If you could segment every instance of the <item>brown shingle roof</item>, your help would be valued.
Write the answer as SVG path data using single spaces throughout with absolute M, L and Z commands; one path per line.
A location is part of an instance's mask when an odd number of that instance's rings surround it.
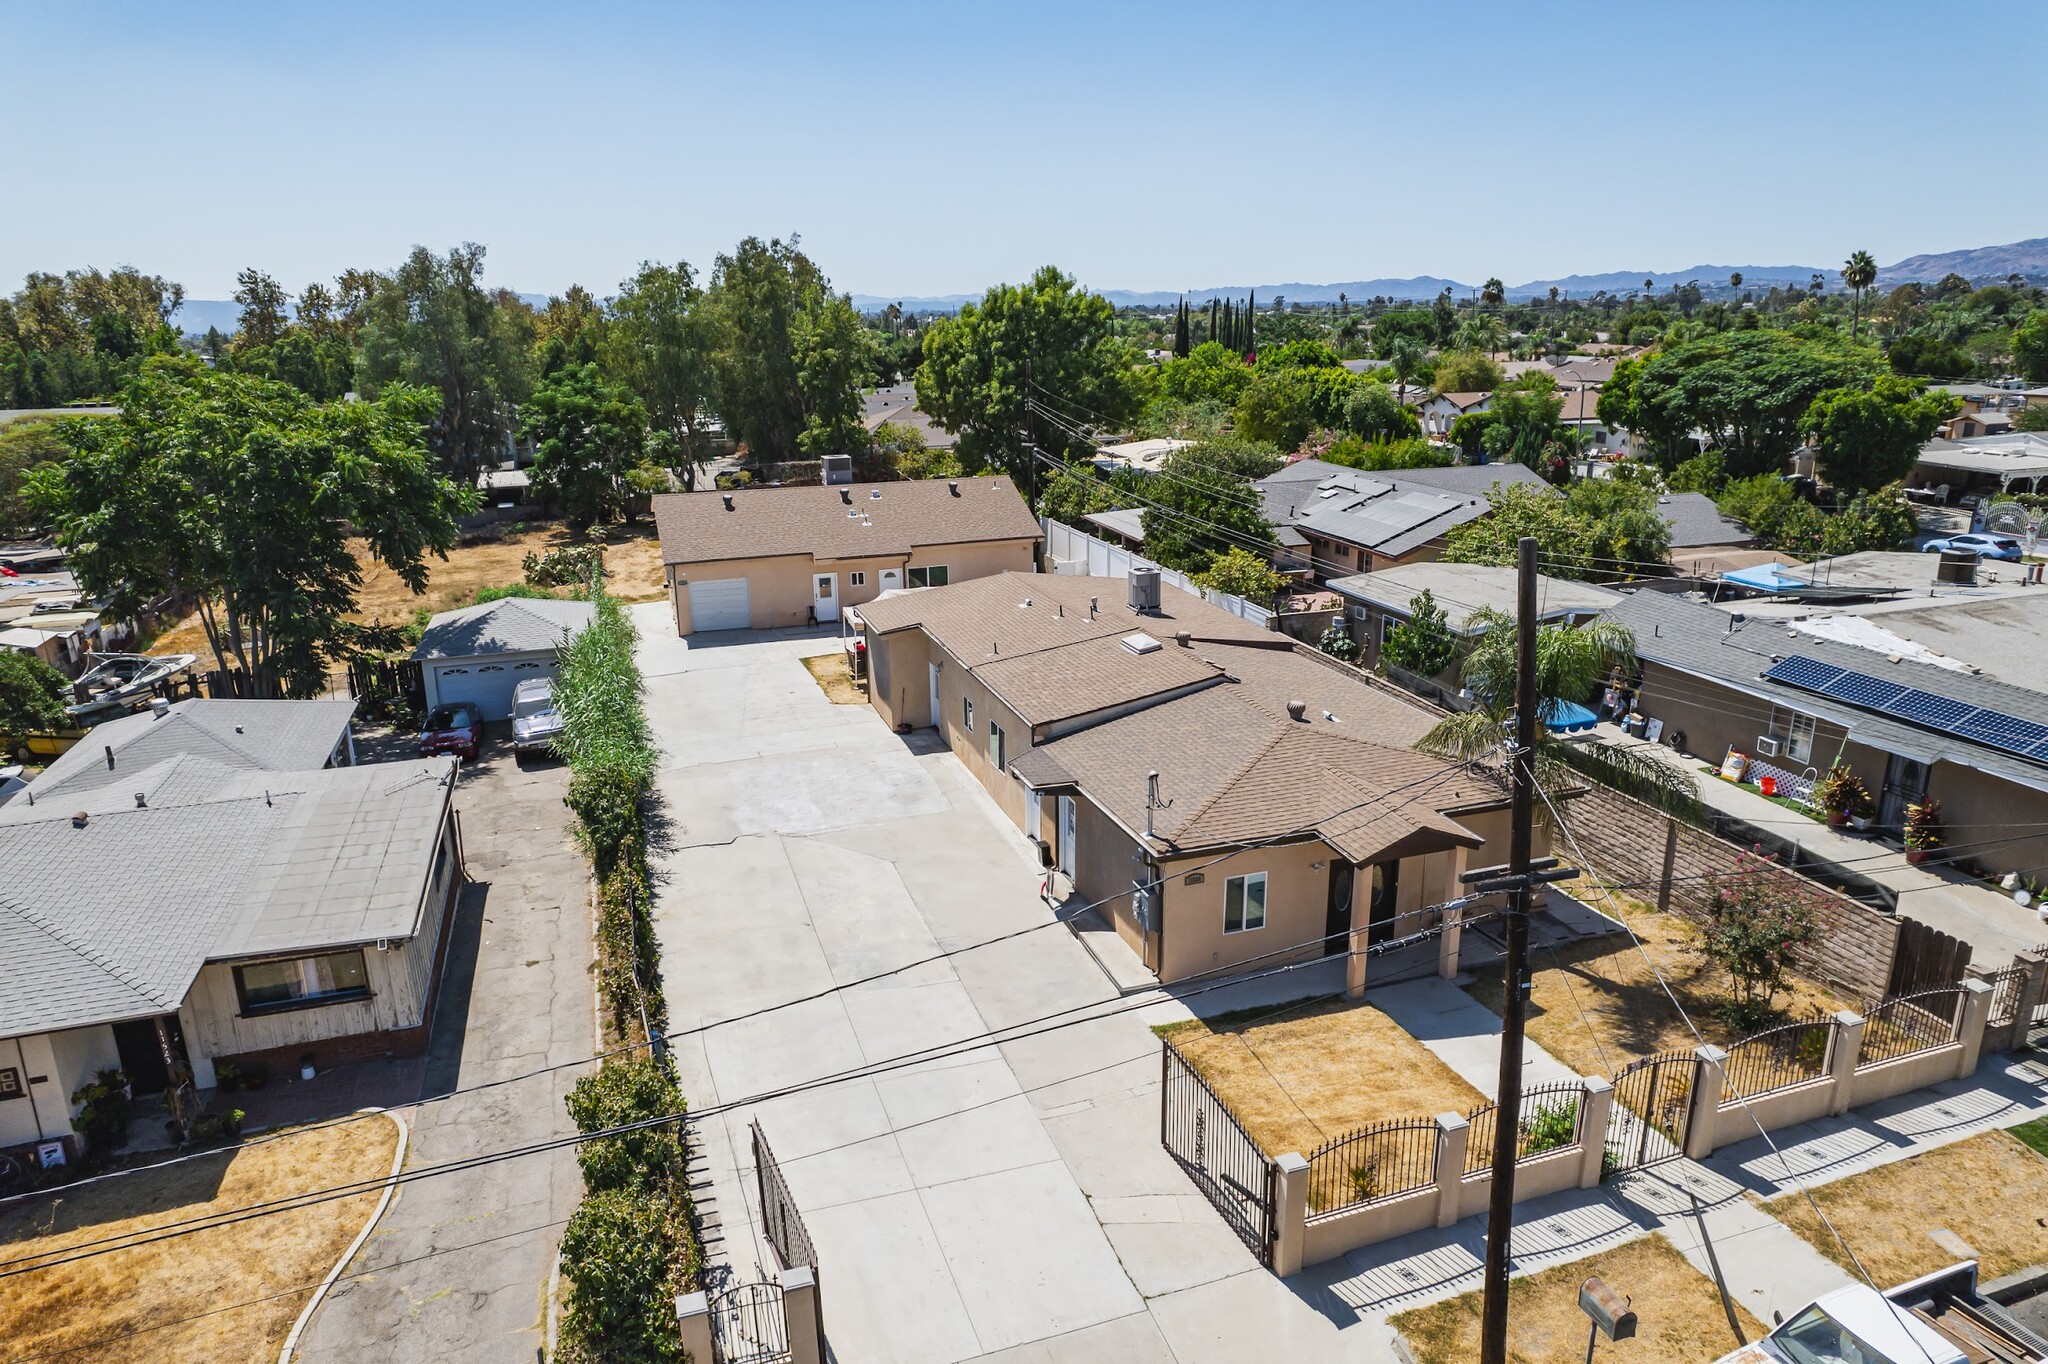
M 652 506 L 666 565 L 808 553 L 819 560 L 907 554 L 921 546 L 1037 538 L 1041 531 L 1026 502 L 1006 476 L 981 476 L 954 480 L 916 480 L 870 484 L 747 489 L 656 495 Z

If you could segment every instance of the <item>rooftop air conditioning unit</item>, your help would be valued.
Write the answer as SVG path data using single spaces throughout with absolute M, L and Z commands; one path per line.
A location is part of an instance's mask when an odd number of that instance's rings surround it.
M 1773 735 L 1762 735 L 1756 741 L 1756 749 L 1759 756 L 1776 758 L 1781 755 L 1783 751 L 1784 741 L 1781 736 Z
M 1128 577 L 1127 602 L 1130 609 L 1139 612 L 1158 612 L 1161 602 L 1159 569 L 1149 568 L 1132 568 Z

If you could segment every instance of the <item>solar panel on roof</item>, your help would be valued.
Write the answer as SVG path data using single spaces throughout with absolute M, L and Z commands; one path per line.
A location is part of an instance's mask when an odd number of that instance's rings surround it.
M 1823 693 L 1857 705 L 1882 711 L 1910 689 L 1903 685 L 1855 672 L 1845 671 L 1838 677 L 1830 681 L 1820 688 Z
M 2038 743 L 2030 746 L 2026 753 L 2028 757 L 2041 761 L 2048 762 L 2048 738 Z
M 1955 726 L 1956 733 L 1996 747 L 2023 754 L 2048 738 L 2048 726 L 1989 710 L 1981 709 Z
M 1966 703 L 1917 689 L 1907 689 L 1883 709 L 1888 713 L 1931 728 L 1946 730 L 1951 729 L 1977 709 Z
M 1794 655 L 1778 662 L 1764 673 L 1765 678 L 1809 690 L 1820 691 L 1827 683 L 1844 674 L 1844 669 L 1801 656 Z

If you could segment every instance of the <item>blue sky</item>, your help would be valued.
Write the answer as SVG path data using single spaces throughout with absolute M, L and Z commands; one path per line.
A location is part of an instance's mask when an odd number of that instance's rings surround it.
M 572 3 L 0 3 L 0 287 L 12 290 L 27 270 L 127 263 L 180 280 L 194 297 L 225 297 L 238 267 L 255 263 L 295 288 L 351 265 L 389 266 L 413 244 L 486 243 L 491 280 L 529 291 L 610 290 L 644 257 L 707 264 L 742 235 L 795 233 L 842 289 L 896 295 L 968 292 L 1053 261 L 1097 287 L 1147 289 L 1427 274 L 1517 280 L 1605 269 L 1678 270 L 1697 263 L 1834 265 L 1858 247 L 1887 263 L 1908 254 L 2004 242 L 2048 231 L 2048 177 L 2039 173 L 2037 93 L 2022 64 L 2048 31 L 2039 3 L 1511 4 L 1068 4 Z

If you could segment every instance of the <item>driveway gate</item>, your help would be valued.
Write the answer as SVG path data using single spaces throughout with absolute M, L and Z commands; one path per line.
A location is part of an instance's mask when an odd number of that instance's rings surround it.
M 1618 1072 L 1614 1079 L 1614 1100 L 1606 1138 L 1608 1164 L 1612 1170 L 1630 1170 L 1682 1155 L 1700 1062 L 1693 1053 L 1673 1052 L 1639 1061 Z
M 790 1358 L 783 1289 L 774 1282 L 751 1282 L 738 1284 L 710 1299 L 710 1320 L 716 1364 L 780 1364 Z
M 1271 1161 L 1206 1082 L 1169 1040 L 1162 1039 L 1162 1144 L 1262 1264 L 1270 1265 L 1274 1233 L 1275 1168 Z

